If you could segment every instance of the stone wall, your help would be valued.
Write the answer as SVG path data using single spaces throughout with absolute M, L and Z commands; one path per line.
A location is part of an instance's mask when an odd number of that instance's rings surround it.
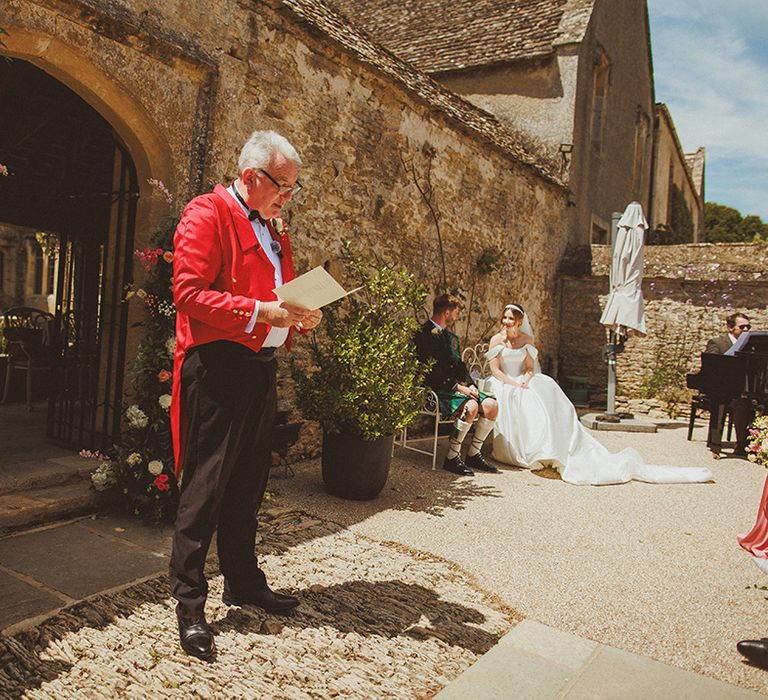
M 640 398 L 642 381 L 655 369 L 660 346 L 670 346 L 666 339 L 674 335 L 683 355 L 687 354 L 687 371 L 699 371 L 701 354 L 708 339 L 725 332 L 725 317 L 735 311 L 745 312 L 751 319 L 754 329 L 768 329 L 768 284 L 764 272 L 768 263 L 768 243 L 739 244 L 695 244 L 672 246 L 648 246 L 645 250 L 645 273 L 643 291 L 646 307 L 647 337 L 630 337 L 617 363 L 617 405 L 628 406 L 630 399 Z M 601 358 L 601 348 L 607 337 L 598 321 L 607 298 L 610 251 L 609 246 L 592 246 L 592 274 L 588 276 L 564 276 L 561 280 L 562 297 L 560 375 L 562 382 L 568 375 L 587 376 L 591 402 L 605 406 L 607 369 Z M 644 407 L 654 407 L 654 402 L 645 402 Z M 644 406 L 633 401 L 635 410 Z
M 6 41 L 13 55 L 35 63 L 66 83 L 115 124 L 137 163 L 140 178 L 161 177 L 182 199 L 236 176 L 236 158 L 243 141 L 254 128 L 273 128 L 295 143 L 305 163 L 301 176 L 306 192 L 288 211 L 299 272 L 337 257 L 342 239 L 352 239 L 359 248 L 389 260 L 407 264 L 430 289 L 440 280 L 441 258 L 436 227 L 412 177 L 432 179 L 432 206 L 438 212 L 449 286 L 471 289 L 473 260 L 489 246 L 505 252 L 503 270 L 475 285 L 476 309 L 466 338 L 470 344 L 489 337 L 503 305 L 512 299 L 525 304 L 538 328 L 542 353 L 553 358 L 558 344 L 556 272 L 565 243 L 565 192 L 557 177 L 558 167 L 531 154 L 514 133 L 360 37 L 317 1 L 245 3 L 232 0 L 176 2 L 172 0 L 92 3 L 81 0 L 12 0 L 0 9 L 0 25 L 10 31 Z M 141 197 L 136 245 L 141 248 L 162 214 L 155 199 Z M 284 397 L 292 398 L 285 360 L 280 366 Z M 317 442 L 309 436 L 296 449 L 296 454 L 314 451 Z M 301 341 L 296 353 L 300 361 L 303 355 Z

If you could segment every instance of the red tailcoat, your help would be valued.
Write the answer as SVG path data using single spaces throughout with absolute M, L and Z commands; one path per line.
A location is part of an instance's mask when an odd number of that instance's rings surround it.
M 186 421 L 181 400 L 181 370 L 186 351 L 191 347 L 218 340 L 237 342 L 255 351 L 260 349 L 271 327 L 257 321 L 251 333 L 245 331 L 253 313 L 255 300 L 274 301 L 274 267 L 259 244 L 251 224 L 241 207 L 220 184 L 212 192 L 195 198 L 187 206 L 174 235 L 174 296 L 176 307 L 176 344 L 174 363 L 172 402 L 170 412 L 176 470 L 177 477 L 183 466 L 183 449 L 186 442 Z M 279 241 L 282 249 L 281 269 L 284 284 L 295 278 L 292 251 L 287 234 L 278 235 L 269 221 L 268 226 L 272 238 Z M 290 332 L 286 344 L 290 348 Z

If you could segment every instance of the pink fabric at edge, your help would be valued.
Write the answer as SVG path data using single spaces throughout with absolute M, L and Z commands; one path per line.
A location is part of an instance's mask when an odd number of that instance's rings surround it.
M 751 531 L 746 534 L 738 535 L 737 540 L 742 548 L 750 552 L 753 556 L 761 558 L 768 558 L 768 478 L 767 476 L 762 494 L 755 524 Z

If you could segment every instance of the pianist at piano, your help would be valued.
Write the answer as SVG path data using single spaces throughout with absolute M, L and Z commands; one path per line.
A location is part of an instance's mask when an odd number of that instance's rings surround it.
M 701 371 L 687 376 L 687 386 L 700 391 L 702 395 L 693 401 L 705 406 L 711 412 L 707 437 L 707 446 L 717 456 L 722 447 L 722 435 L 726 412 L 730 410 L 737 437 L 735 453 L 744 455 L 748 439 L 748 427 L 755 415 L 754 406 L 760 406 L 763 411 L 768 399 L 768 332 L 752 331 L 749 318 L 742 313 L 735 313 L 726 319 L 728 333 L 710 340 L 701 356 Z
M 750 319 L 744 314 L 738 312 L 727 316 L 726 321 L 727 332 L 708 341 L 705 349 L 705 353 L 714 353 L 724 355 L 732 355 L 728 351 L 736 344 L 740 336 L 751 329 Z M 733 423 L 737 438 L 735 454 L 745 455 L 748 438 L 748 427 L 754 418 L 754 413 L 751 400 L 738 396 L 731 399 L 728 405 L 733 419 Z

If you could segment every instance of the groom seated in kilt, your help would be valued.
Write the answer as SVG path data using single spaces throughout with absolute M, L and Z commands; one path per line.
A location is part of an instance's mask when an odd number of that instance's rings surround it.
M 422 362 L 434 361 L 426 378 L 426 384 L 437 394 L 441 415 L 455 419 L 443 468 L 453 473 L 461 475 L 474 475 L 474 470 L 496 473 L 498 469 L 486 462 L 480 451 L 484 441 L 493 428 L 498 410 L 496 398 L 479 391 L 461 358 L 459 339 L 451 330 L 459 317 L 460 301 L 456 296 L 441 294 L 434 299 L 432 316 L 415 335 L 416 352 Z M 480 414 L 466 456 L 466 460 L 461 460 L 461 446 L 478 414 Z

